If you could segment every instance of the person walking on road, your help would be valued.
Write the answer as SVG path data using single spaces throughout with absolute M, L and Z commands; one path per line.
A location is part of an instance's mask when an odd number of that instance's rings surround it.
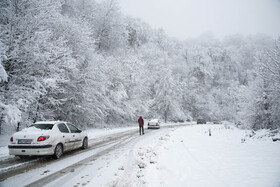
M 142 117 L 141 115 L 138 120 L 139 126 L 139 131 L 141 136 L 141 131 L 144 136 L 144 121 Z

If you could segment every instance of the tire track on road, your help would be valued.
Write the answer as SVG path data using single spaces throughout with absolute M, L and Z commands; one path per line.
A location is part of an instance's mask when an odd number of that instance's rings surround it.
M 43 178 L 33 182 L 33 183 L 26 185 L 26 187 L 35 187 L 44 185 L 50 182 L 58 179 L 78 168 L 86 166 L 89 163 L 96 160 L 102 156 L 125 145 L 130 142 L 132 142 L 130 141 L 139 137 L 138 135 L 131 136 L 129 133 L 128 135 L 126 135 L 119 140 L 114 142 L 112 145 L 105 149 L 98 152 L 97 153 L 78 162 L 59 171 L 53 173 Z

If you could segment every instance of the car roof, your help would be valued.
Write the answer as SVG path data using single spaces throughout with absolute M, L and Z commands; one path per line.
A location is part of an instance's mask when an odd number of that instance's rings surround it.
M 52 124 L 63 123 L 67 123 L 64 121 L 39 121 L 34 124 Z

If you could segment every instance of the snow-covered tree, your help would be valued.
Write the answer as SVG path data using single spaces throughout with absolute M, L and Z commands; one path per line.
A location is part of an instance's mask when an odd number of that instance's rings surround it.
M 280 78 L 280 39 L 275 41 L 275 45 L 273 48 L 264 50 L 260 55 L 258 59 L 260 63 L 259 77 L 259 81 L 257 85 L 257 99 L 255 103 L 255 107 L 258 108 L 254 116 L 254 121 L 253 128 L 258 129 L 262 128 L 271 129 L 279 128 L 280 120 L 279 114 L 280 110 Z
M 119 50 L 119 48 L 122 48 L 127 45 L 127 33 L 126 28 L 121 17 L 121 14 L 116 0 L 105 0 L 100 3 L 97 12 L 96 16 L 94 20 L 95 31 L 94 36 L 96 39 L 96 43 L 97 49 L 103 51 L 108 52 L 112 52 L 115 50 Z
M 218 40 L 211 34 L 206 34 L 197 39 L 182 42 L 167 36 L 162 29 L 154 30 L 147 24 L 138 19 L 126 17 L 121 13 L 116 0 L 107 0 L 99 2 L 92 0 L 7 0 L 0 2 L 0 100 L 1 109 L 0 113 L 2 128 L 7 125 L 13 128 L 19 120 L 21 128 L 37 120 L 63 120 L 70 121 L 80 126 L 97 126 L 102 123 L 120 124 L 136 120 L 137 116 L 141 115 L 147 118 L 160 117 L 166 120 L 191 119 L 204 118 L 208 120 L 223 120 L 240 121 L 250 127 L 259 128 L 274 128 L 279 127 L 279 74 L 279 39 L 273 47 L 270 38 L 263 36 L 254 36 L 246 37 L 239 35 L 228 36 L 223 40 Z M 255 56 L 259 53 L 257 60 Z
M 181 89 L 181 85 L 177 82 L 175 81 L 171 71 L 171 70 L 167 68 L 162 71 L 162 76 L 161 76 L 157 85 L 155 85 L 156 93 L 154 100 L 154 104 L 153 108 L 165 121 L 173 119 L 173 120 L 184 119 L 184 115 L 182 111 L 181 101 L 182 101 Z
M 1 62 L 1 58 L 0 60 L 0 82 L 5 81 L 9 80 L 8 79 L 8 76 Z

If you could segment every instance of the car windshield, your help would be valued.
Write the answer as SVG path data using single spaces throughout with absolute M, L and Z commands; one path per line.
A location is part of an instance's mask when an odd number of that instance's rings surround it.
M 44 130 L 51 130 L 53 128 L 53 124 L 33 124 L 29 127 L 33 127 Z

